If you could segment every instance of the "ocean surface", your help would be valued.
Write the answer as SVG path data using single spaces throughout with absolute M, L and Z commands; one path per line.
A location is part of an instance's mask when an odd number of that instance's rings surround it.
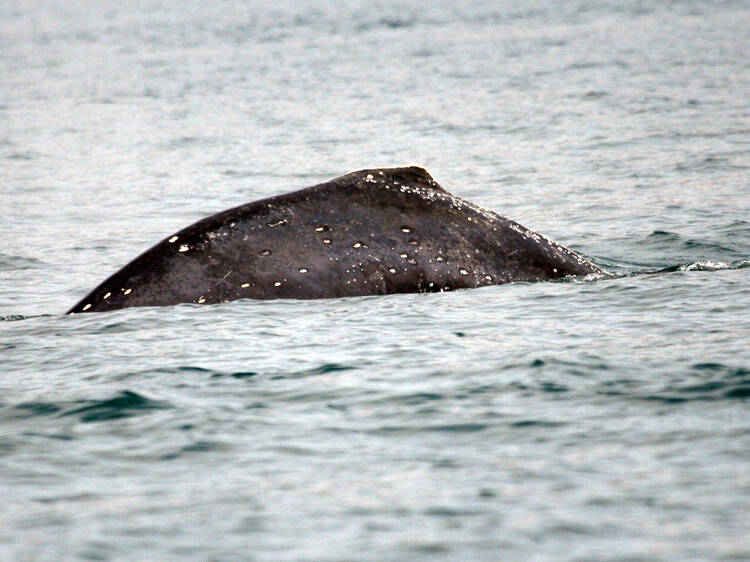
M 0 560 L 522 560 L 621 561 L 750 560 L 750 3 L 726 1 L 362 1 L 106 2 L 2 2 L 0 14 Z M 239 301 L 213 306 L 186 305 L 67 316 L 63 313 L 103 279 L 168 234 L 219 210 L 320 182 L 359 168 L 421 164 L 448 190 L 537 230 L 596 261 L 617 277 L 593 282 L 522 283 L 453 292 L 310 301 Z

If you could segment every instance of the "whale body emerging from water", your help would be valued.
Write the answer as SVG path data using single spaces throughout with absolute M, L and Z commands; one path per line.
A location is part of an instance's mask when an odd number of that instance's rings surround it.
M 182 303 L 212 304 L 240 299 L 313 299 L 401 293 L 444 291 L 521 281 L 537 281 L 607 273 L 586 258 L 506 218 L 448 193 L 421 167 L 361 170 L 302 190 L 242 205 L 203 219 L 166 238 L 109 277 L 72 308 L 69 313 L 105 311 L 138 306 L 161 306 Z

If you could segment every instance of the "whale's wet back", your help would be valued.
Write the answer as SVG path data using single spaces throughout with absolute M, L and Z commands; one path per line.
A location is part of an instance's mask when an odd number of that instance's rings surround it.
M 310 299 L 415 292 L 434 292 L 520 281 L 537 281 L 605 272 L 587 259 L 510 220 L 446 192 L 420 167 L 356 171 L 313 187 L 236 207 L 202 220 L 165 239 L 104 281 L 68 312 L 104 311 L 136 306 L 154 306 L 187 303 L 210 304 L 243 298 L 262 299 Z

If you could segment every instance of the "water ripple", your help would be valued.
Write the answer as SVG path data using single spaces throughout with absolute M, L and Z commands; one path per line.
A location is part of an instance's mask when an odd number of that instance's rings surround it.
M 129 417 L 145 413 L 152 410 L 159 410 L 171 407 L 167 403 L 151 399 L 132 391 L 126 390 L 112 398 L 100 400 L 92 400 L 82 401 L 85 405 L 64 412 L 61 416 L 77 416 L 83 422 L 96 422 Z

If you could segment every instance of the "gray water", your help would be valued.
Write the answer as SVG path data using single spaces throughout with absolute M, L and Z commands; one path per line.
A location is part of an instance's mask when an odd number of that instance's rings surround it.
M 750 5 L 745 2 L 447 2 L 278 2 L 273 3 L 29 2 L 0 4 L 0 429 L 0 560 L 120 560 L 750 560 L 750 40 Z M 589 256 L 618 277 L 595 282 L 523 283 L 454 292 L 317 301 L 238 301 L 221 305 L 130 309 L 112 313 L 66 316 L 62 313 L 107 276 L 169 233 L 225 208 L 324 181 L 356 168 L 421 164 L 449 191 L 497 211 Z

